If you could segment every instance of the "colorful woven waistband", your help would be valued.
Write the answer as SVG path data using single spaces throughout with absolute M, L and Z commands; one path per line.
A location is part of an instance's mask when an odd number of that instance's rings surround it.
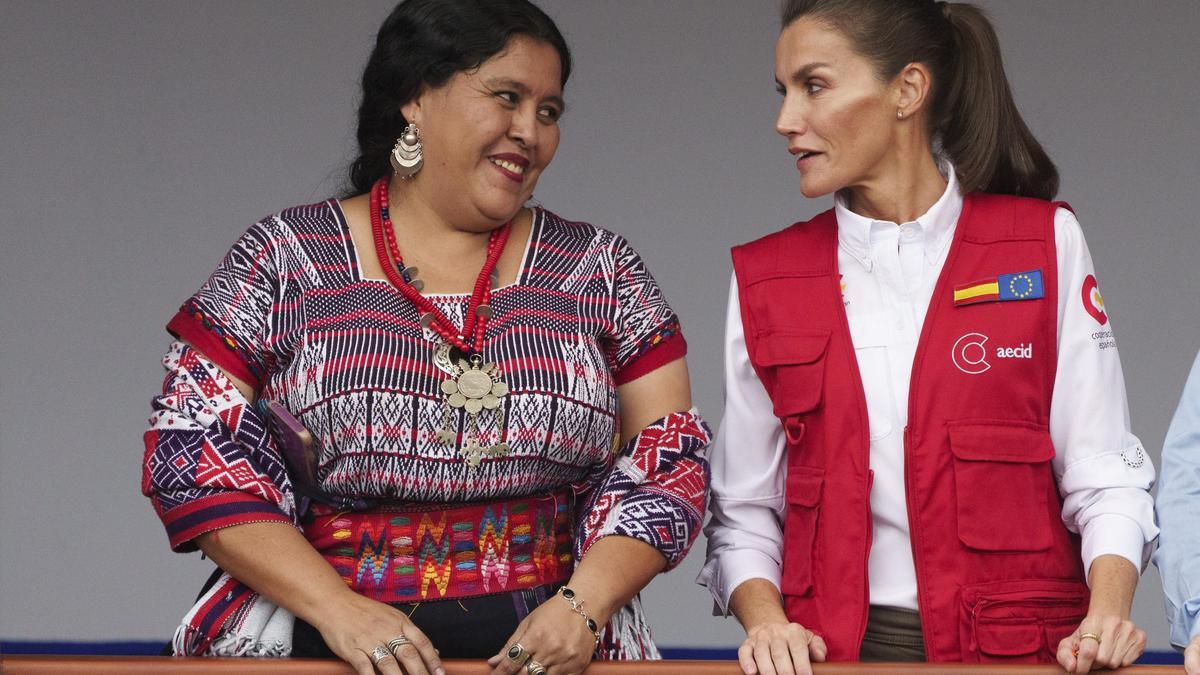
M 327 507 L 313 506 L 311 520 L 305 526 L 306 537 L 355 592 L 386 603 L 419 602 L 503 593 L 567 580 L 573 568 L 570 502 L 565 492 L 537 497 L 461 505 L 386 506 L 363 512 L 336 512 Z

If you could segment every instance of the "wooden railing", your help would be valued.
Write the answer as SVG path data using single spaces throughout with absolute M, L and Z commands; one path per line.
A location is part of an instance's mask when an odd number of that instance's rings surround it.
M 305 675 L 354 675 L 354 671 L 343 662 L 299 659 L 237 659 L 146 657 L 50 656 L 0 656 L 0 671 L 6 675 L 35 675 L 67 673 L 85 675 L 231 675 L 235 674 L 260 675 L 290 674 Z M 1056 666 L 1020 665 L 894 664 L 839 664 L 816 664 L 815 675 L 862 675 L 882 673 L 936 673 L 943 675 L 954 673 L 998 675 L 1058 675 L 1063 671 Z M 586 675 L 738 675 L 742 672 L 735 662 L 670 660 L 650 662 L 597 662 L 588 668 Z M 492 670 L 482 661 L 451 661 L 444 662 L 447 675 L 488 675 Z M 1159 675 L 1182 672 L 1182 668 L 1166 666 L 1137 666 L 1115 671 L 1124 675 Z

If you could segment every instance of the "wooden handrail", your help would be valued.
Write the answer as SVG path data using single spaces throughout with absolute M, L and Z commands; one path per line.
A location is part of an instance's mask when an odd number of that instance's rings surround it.
M 287 673 L 301 675 L 355 675 L 347 664 L 338 661 L 297 659 L 247 659 L 28 655 L 0 656 L 0 671 L 7 675 L 38 675 L 66 673 L 85 675 L 223 675 L 227 674 L 268 675 Z M 914 673 L 1012 675 L 1059 675 L 1063 671 L 1056 666 L 1042 665 L 882 664 L 834 663 L 814 665 L 815 675 L 863 675 L 881 673 Z M 742 672 L 734 661 L 701 661 L 667 660 L 650 662 L 597 662 L 588 668 L 586 675 L 738 675 Z M 492 670 L 482 661 L 451 660 L 444 662 L 447 675 L 488 675 Z M 1136 666 L 1113 672 L 1123 675 L 1159 675 L 1182 672 L 1182 668 L 1169 666 Z

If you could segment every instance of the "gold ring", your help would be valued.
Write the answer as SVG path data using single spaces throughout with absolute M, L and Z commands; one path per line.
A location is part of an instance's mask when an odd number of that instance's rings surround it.
M 1101 643 L 1101 639 L 1099 635 L 1090 632 L 1081 634 L 1079 639 L 1082 641 L 1084 639 L 1092 639 L 1096 641 L 1098 645 Z

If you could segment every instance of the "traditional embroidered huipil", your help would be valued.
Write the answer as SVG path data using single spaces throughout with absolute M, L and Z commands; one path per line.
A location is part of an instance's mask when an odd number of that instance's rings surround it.
M 515 283 L 492 291 L 493 319 L 487 323 L 486 353 L 502 370 L 510 391 L 504 400 L 505 425 L 484 414 L 481 442 L 506 441 L 511 452 L 468 467 L 455 445 L 437 440 L 444 413 L 441 373 L 430 359 L 438 337 L 421 325 L 415 307 L 386 280 L 363 278 L 359 261 L 371 248 L 353 240 L 337 200 L 289 209 L 255 224 L 241 237 L 212 276 L 170 322 L 168 329 L 196 349 L 176 343 L 163 362 L 169 372 L 147 434 L 143 490 L 150 497 L 176 551 L 195 550 L 194 537 L 221 527 L 256 521 L 297 522 L 293 490 L 262 419 L 212 364 L 251 384 L 262 398 L 279 400 L 313 433 L 321 447 L 317 480 L 326 493 L 407 503 L 454 504 L 547 495 L 587 484 L 593 488 L 573 536 L 577 557 L 597 538 L 613 533 L 638 538 L 661 550 L 672 567 L 682 559 L 699 528 L 707 481 L 703 425 L 648 427 L 639 442 L 654 447 L 651 460 L 614 457 L 618 415 L 616 387 L 682 356 L 687 349 L 677 319 L 637 253 L 619 235 L 536 208 L 527 244 Z M 656 656 L 636 603 L 614 620 L 625 635 L 609 634 L 604 656 Z M 487 570 L 520 561 L 449 562 L 439 557 L 425 562 L 486 590 Z M 460 326 L 469 295 L 427 295 L 444 314 Z M 437 600 L 439 585 L 421 580 L 429 565 L 412 566 L 413 586 Z M 342 573 L 354 588 L 365 576 L 349 567 Z M 402 556 L 404 550 L 363 553 Z
M 1051 661 L 1058 641 L 1073 629 L 1086 612 L 1087 597 L 1077 539 L 1061 525 L 1062 506 L 1050 464 L 1055 452 L 1048 431 L 1056 358 L 1057 267 L 1054 246 L 1054 204 L 988 195 L 968 195 L 921 334 L 913 368 L 904 441 L 904 472 L 909 524 L 927 657 L 933 662 L 1000 658 Z M 748 352 L 786 434 L 788 455 L 781 587 L 788 616 L 823 636 L 834 660 L 856 660 L 869 604 L 867 560 L 871 545 L 871 483 L 867 407 L 843 303 L 837 261 L 837 222 L 832 211 L 734 250 L 734 263 Z M 1044 292 L 1026 299 L 955 305 L 954 289 L 1014 272 L 1036 272 Z

